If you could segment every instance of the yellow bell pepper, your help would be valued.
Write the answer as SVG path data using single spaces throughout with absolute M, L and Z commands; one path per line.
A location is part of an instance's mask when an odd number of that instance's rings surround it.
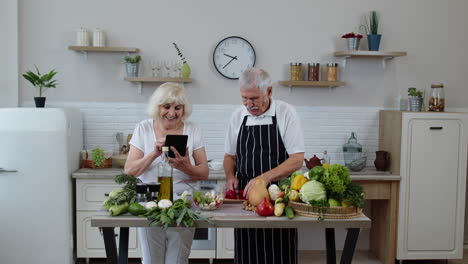
M 300 190 L 303 185 L 308 181 L 308 179 L 301 175 L 296 175 L 293 180 L 291 184 L 291 188 L 296 190 Z
M 293 189 L 293 190 L 290 191 L 288 197 L 290 201 L 299 201 L 300 199 L 298 191 L 297 191 Z

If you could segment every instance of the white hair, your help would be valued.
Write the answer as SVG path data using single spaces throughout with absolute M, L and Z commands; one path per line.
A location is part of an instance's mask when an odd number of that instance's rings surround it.
M 181 120 L 186 120 L 190 116 L 192 112 L 192 108 L 188 100 L 186 95 L 186 91 L 183 85 L 177 83 L 167 82 L 160 85 L 155 91 L 150 98 L 148 104 L 147 108 L 147 112 L 149 116 L 156 120 L 160 118 L 159 115 L 159 106 L 166 104 L 170 104 L 174 103 L 179 104 L 184 106 L 184 112 Z
M 239 79 L 239 83 L 240 89 L 250 88 L 253 84 L 256 88 L 257 86 L 261 91 L 266 92 L 268 87 L 271 87 L 272 85 L 271 79 L 268 73 L 264 70 L 259 68 L 256 68 L 252 67 L 254 68 L 249 68 L 243 71 Z

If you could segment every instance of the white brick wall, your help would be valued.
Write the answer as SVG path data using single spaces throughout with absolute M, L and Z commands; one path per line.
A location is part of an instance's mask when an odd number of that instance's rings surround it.
M 368 153 L 368 166 L 373 166 L 373 162 L 378 145 L 378 114 L 379 108 L 361 107 L 314 107 L 300 106 L 296 108 L 302 122 L 306 148 L 305 157 L 310 158 L 316 153 L 320 158 L 324 150 L 328 150 L 330 156 L 333 163 L 344 163 L 341 148 L 353 131 L 357 133 L 358 141 Z M 47 107 L 73 107 L 81 109 L 83 121 L 84 135 L 84 144 L 89 150 L 98 146 L 107 150 L 119 150 L 115 137 L 116 132 L 123 132 L 125 136 L 133 131 L 136 124 L 147 117 L 145 104 L 140 103 L 59 103 L 47 103 Z M 205 140 L 208 159 L 222 159 L 224 152 L 224 139 L 226 128 L 230 115 L 237 105 L 194 105 L 192 114 L 189 120 L 198 123 L 202 128 Z

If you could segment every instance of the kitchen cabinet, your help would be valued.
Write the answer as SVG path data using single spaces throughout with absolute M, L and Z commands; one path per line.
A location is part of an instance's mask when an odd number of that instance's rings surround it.
M 380 111 L 379 149 L 389 151 L 391 155 L 391 172 L 401 175 L 399 201 L 397 239 L 397 259 L 403 260 L 410 259 L 461 259 L 463 254 L 463 233 L 464 229 L 466 176 L 467 168 L 468 114 L 463 113 L 407 112 L 391 111 Z
M 111 179 L 76 179 L 76 228 L 77 232 L 76 236 L 77 242 L 77 258 L 106 258 L 104 243 L 102 235 L 102 231 L 95 227 L 91 227 L 90 220 L 92 216 L 100 213 L 107 214 L 107 212 L 101 211 L 103 201 L 106 199 L 105 194 L 120 187 Z M 129 257 L 134 258 L 141 257 L 140 247 L 139 242 L 135 228 L 131 228 L 129 234 Z M 116 243 L 118 243 L 118 232 L 116 235 Z

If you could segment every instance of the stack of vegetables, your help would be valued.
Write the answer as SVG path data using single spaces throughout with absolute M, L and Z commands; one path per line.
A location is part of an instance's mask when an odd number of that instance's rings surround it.
M 294 213 L 291 207 L 287 205 L 288 201 L 301 202 L 320 208 L 333 207 L 350 207 L 363 208 L 365 204 L 364 195 L 362 186 L 351 182 L 348 169 L 344 166 L 339 164 L 334 164 L 330 166 L 317 166 L 306 172 L 296 171 L 290 176 L 279 181 L 278 186 L 275 183 L 269 186 L 268 191 L 259 183 L 252 189 L 249 195 L 249 203 L 255 207 L 258 214 L 264 216 L 269 216 L 273 215 L 280 216 L 284 213 L 290 218 L 294 218 Z
M 186 197 L 188 193 L 185 191 L 181 196 L 181 198 L 173 202 L 164 198 L 158 202 L 150 201 L 144 204 L 135 203 L 137 178 L 131 175 L 122 174 L 115 177 L 115 182 L 119 184 L 125 184 L 123 187 L 112 191 L 107 199 L 103 202 L 103 208 L 107 210 L 111 216 L 117 216 L 128 212 L 133 215 L 146 218 L 151 221 L 150 225 L 157 225 L 166 228 L 171 225 L 193 227 L 195 219 L 212 223 L 209 219 L 196 212 L 191 209 L 191 201 L 187 201 Z

